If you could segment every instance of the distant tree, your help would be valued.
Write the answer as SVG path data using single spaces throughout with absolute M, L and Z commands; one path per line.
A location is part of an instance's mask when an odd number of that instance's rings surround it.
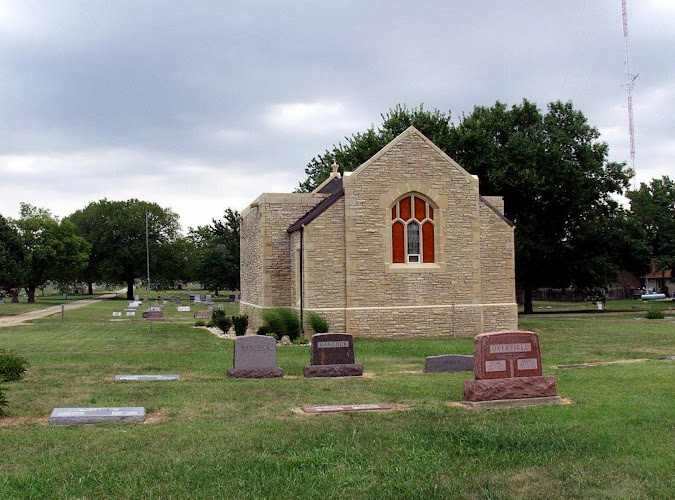
M 532 290 L 539 287 L 574 286 L 595 295 L 615 279 L 619 263 L 618 256 L 636 252 L 640 242 L 620 237 L 617 230 L 625 224 L 625 217 L 612 195 L 620 194 L 627 188 L 631 173 L 624 164 L 607 161 L 608 145 L 599 140 L 600 134 L 572 104 L 558 101 L 549 104 L 547 113 L 543 115 L 534 103 L 525 100 L 509 108 L 499 101 L 492 107 L 477 107 L 453 129 L 449 154 L 466 169 L 479 177 L 483 194 L 504 196 L 506 217 L 515 222 L 516 277 L 525 294 L 525 312 L 532 312 Z
M 380 116 L 384 123 L 376 130 L 373 126 L 362 133 L 356 133 L 346 139 L 346 144 L 338 143 L 333 149 L 315 157 L 308 164 L 305 170 L 307 177 L 300 185 L 298 190 L 302 192 L 311 192 L 330 175 L 332 163 L 337 163 L 342 173 L 352 171 L 369 159 L 393 139 L 409 127 L 413 125 L 443 150 L 449 146 L 451 128 L 450 121 L 450 111 L 446 114 L 437 110 L 431 112 L 424 109 L 423 104 L 418 108 L 409 109 L 404 105 L 399 105 Z
M 21 263 L 22 275 L 22 284 L 25 288 L 28 295 L 28 302 L 35 302 L 35 290 L 50 281 L 68 282 L 74 281 L 81 271 L 87 264 L 90 246 L 86 241 L 77 235 L 75 226 L 67 220 L 61 221 L 51 215 L 48 210 L 35 207 L 29 204 L 21 203 L 20 210 L 20 217 L 15 223 L 20 237 L 23 250 L 23 259 Z
M 21 267 L 24 257 L 24 251 L 20 236 L 14 224 L 9 221 L 0 214 L 0 290 L 4 290 L 8 292 L 15 291 L 12 294 L 12 300 L 17 302 L 18 298 L 16 291 L 21 287 L 22 281 L 22 271 Z
M 633 219 L 644 229 L 651 256 L 656 258 L 657 267 L 661 270 L 671 270 L 675 274 L 675 181 L 664 175 L 661 179 L 653 179 L 649 184 L 641 183 L 640 189 L 629 191 L 627 195 L 631 202 L 631 210 Z
M 87 278 L 90 282 L 95 280 L 110 283 L 127 283 L 127 298 L 133 301 L 135 280 L 147 278 L 146 251 L 146 211 L 148 216 L 148 235 L 151 275 L 151 280 L 171 282 L 179 278 L 175 274 L 180 264 L 176 264 L 173 259 L 180 260 L 181 256 L 170 250 L 179 248 L 177 241 L 180 236 L 179 216 L 167 208 L 163 208 L 156 204 L 135 199 L 124 201 L 110 201 L 102 199 L 71 215 L 68 219 L 77 225 L 79 233 L 92 245 L 92 264 L 87 270 Z
M 196 229 L 191 229 L 189 235 L 197 250 L 197 261 L 194 271 L 195 279 L 208 289 L 214 290 L 216 295 L 223 289 L 238 290 L 240 287 L 240 268 L 239 259 L 240 253 L 238 212 L 228 208 L 222 220 L 213 219 L 211 225 L 201 226 Z

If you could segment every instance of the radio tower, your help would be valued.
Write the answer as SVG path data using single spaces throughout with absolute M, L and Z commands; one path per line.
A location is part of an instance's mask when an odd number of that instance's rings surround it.
M 633 114 L 632 93 L 635 80 L 638 75 L 632 75 L 630 68 L 630 58 L 628 34 L 627 5 L 626 7 L 627 0 L 622 0 L 623 36 L 624 34 L 625 48 L 625 59 L 626 81 L 624 85 L 627 91 L 628 114 L 629 124 L 630 151 L 631 161 L 631 168 L 633 172 L 633 188 L 637 189 L 635 178 L 635 154 L 634 133 Z

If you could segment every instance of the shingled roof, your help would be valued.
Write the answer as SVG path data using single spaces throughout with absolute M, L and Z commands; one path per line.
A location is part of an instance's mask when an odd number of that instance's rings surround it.
M 315 219 L 341 198 L 344 196 L 344 192 L 343 181 L 341 177 L 335 177 L 317 192 L 319 193 L 331 195 L 324 199 L 316 205 L 303 216 L 295 222 L 288 228 L 287 232 L 292 233 L 301 229 Z

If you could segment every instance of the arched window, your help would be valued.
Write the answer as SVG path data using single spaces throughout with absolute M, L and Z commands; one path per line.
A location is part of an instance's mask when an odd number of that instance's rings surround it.
M 401 198 L 391 207 L 392 249 L 392 263 L 435 263 L 434 243 L 435 239 L 434 208 L 428 201 L 419 195 L 413 194 Z

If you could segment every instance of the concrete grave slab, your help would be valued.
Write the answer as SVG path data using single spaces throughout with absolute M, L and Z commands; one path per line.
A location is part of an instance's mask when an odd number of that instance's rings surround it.
M 449 355 L 430 356 L 426 358 L 423 373 L 440 373 L 449 372 L 474 371 L 474 357 L 470 355 L 449 354 Z
M 169 381 L 180 380 L 180 376 L 177 374 L 140 375 L 125 375 L 115 375 L 115 381 Z
M 142 422 L 145 422 L 146 413 L 144 407 L 120 407 L 98 408 L 55 408 L 52 413 L 49 420 L 50 425 L 94 424 L 99 423 Z
M 325 413 L 353 412 L 356 411 L 380 411 L 393 409 L 393 405 L 387 404 L 350 404 L 346 405 L 315 406 L 306 407 L 302 407 L 302 410 L 306 413 L 314 414 Z

